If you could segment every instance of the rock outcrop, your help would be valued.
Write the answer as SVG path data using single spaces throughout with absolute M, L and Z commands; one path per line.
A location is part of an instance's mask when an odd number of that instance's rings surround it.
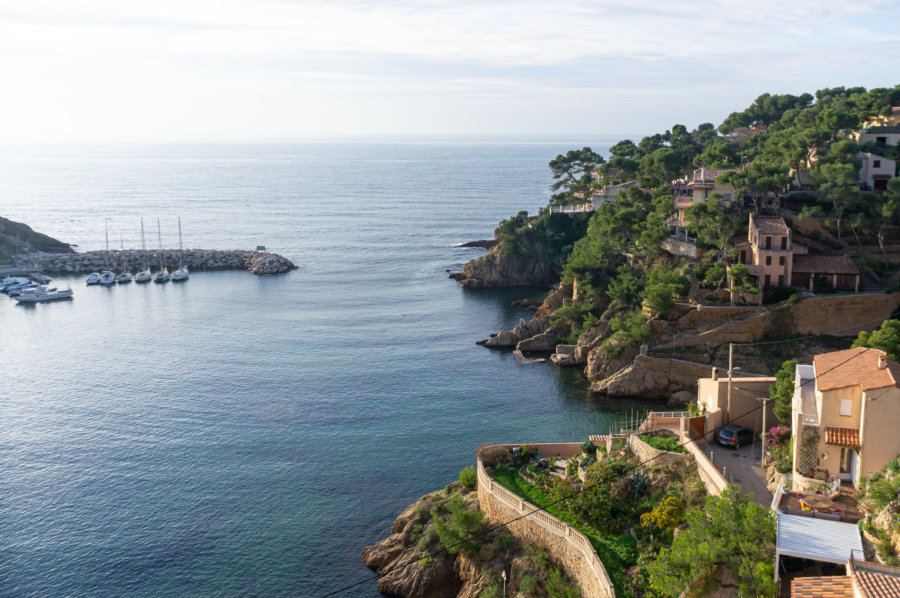
M 23 265 L 37 265 L 47 274 L 82 274 L 106 269 L 136 271 L 148 266 L 156 269 L 161 262 L 169 270 L 178 268 L 183 256 L 183 263 L 190 269 L 196 271 L 231 270 L 245 270 L 257 275 L 263 275 L 284 273 L 297 268 L 290 260 L 274 253 L 240 250 L 216 250 L 188 249 L 183 251 L 169 249 L 167 250 L 149 250 L 145 253 L 141 250 L 92 251 L 80 253 L 34 253 L 16 260 Z
M 0 217 L 0 259 L 8 259 L 20 252 L 28 253 L 35 252 L 62 253 L 69 253 L 73 252 L 72 248 L 67 244 L 41 233 L 35 231 L 25 224 Z
M 637 354 L 632 363 L 613 374 L 592 384 L 591 390 L 614 396 L 625 396 L 651 398 L 667 398 L 678 391 L 691 391 L 696 393 L 698 379 L 709 375 L 709 366 L 675 359 L 655 358 Z
M 465 264 L 462 271 L 461 285 L 468 288 L 479 288 L 505 286 L 546 286 L 558 279 L 558 268 L 555 262 L 548 257 L 540 245 L 534 245 L 532 255 L 521 255 L 502 251 L 501 246 L 497 244 L 488 253 Z
M 537 549 L 533 546 L 527 547 L 507 532 L 500 529 L 490 531 L 477 538 L 475 549 L 469 552 L 463 551 L 453 554 L 441 549 L 442 544 L 435 532 L 433 518 L 446 518 L 449 501 L 462 499 L 466 511 L 480 511 L 477 493 L 464 487 L 458 482 L 453 482 L 443 490 L 427 494 L 405 509 L 395 520 L 389 537 L 362 550 L 362 558 L 366 565 L 379 573 L 378 588 L 382 593 L 407 598 L 475 598 L 488 591 L 500 593 L 501 573 L 507 571 L 509 595 L 514 596 L 521 580 L 531 576 L 538 587 L 532 587 L 530 591 L 538 590 L 540 596 L 546 595 L 542 582 L 548 578 L 548 566 L 556 566 L 552 558 L 536 562 L 528 555 Z

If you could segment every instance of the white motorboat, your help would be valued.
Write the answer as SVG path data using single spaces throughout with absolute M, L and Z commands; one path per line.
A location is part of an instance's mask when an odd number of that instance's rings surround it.
M 38 288 L 41 286 L 38 283 L 30 282 L 27 284 L 17 285 L 7 290 L 7 292 L 11 297 L 15 297 L 19 295 L 26 290 Z
M 113 272 L 109 271 L 102 271 L 99 276 L 99 283 L 102 285 L 111 285 L 115 284 L 116 280 L 116 276 Z
M 20 295 L 16 297 L 16 301 L 20 303 L 32 303 L 45 302 L 68 299 L 72 298 L 73 294 L 72 289 L 58 290 L 54 288 L 49 289 L 39 286 L 36 288 L 30 288 L 23 291 Z
M 25 277 L 13 276 L 9 276 L 0 281 L 0 292 L 7 292 L 11 289 L 15 287 L 31 283 L 32 282 L 29 278 Z
M 96 285 L 100 284 L 100 273 L 96 272 L 92 272 L 94 273 L 89 274 L 86 280 L 86 285 Z
M 137 283 L 145 283 L 151 281 L 152 277 L 151 271 L 149 269 L 145 269 L 134 276 L 134 281 Z
M 172 273 L 171 278 L 173 282 L 179 282 L 188 280 L 189 276 L 189 270 L 184 264 L 184 259 L 182 235 L 180 217 L 178 219 L 180 258 L 179 268 Z
M 167 269 L 163 268 L 162 270 L 153 275 L 153 282 L 158 283 L 164 283 L 169 281 L 171 277 Z
M 118 284 L 126 284 L 132 282 L 133 278 L 132 274 L 129 272 L 124 272 L 115 277 Z

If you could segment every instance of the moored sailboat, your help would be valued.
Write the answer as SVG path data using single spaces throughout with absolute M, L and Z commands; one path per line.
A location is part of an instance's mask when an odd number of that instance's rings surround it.
M 180 256 L 179 267 L 171 276 L 173 282 L 177 282 L 186 281 L 189 277 L 189 270 L 184 264 L 184 255 L 182 235 L 180 216 L 178 219 L 179 241 Z

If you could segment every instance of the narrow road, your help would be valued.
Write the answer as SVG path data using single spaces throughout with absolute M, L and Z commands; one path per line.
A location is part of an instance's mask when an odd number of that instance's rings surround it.
M 740 485 L 743 491 L 755 495 L 757 504 L 767 507 L 771 505 L 773 496 L 766 487 L 765 472 L 760 466 L 760 442 L 758 439 L 753 445 L 741 447 L 737 452 L 731 448 L 722 446 L 714 441 L 708 442 L 706 450 L 714 452 L 715 463 L 726 469 L 736 484 Z

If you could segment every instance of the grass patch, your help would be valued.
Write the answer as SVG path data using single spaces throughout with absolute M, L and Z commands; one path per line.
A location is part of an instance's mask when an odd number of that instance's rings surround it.
M 677 437 L 661 437 L 646 435 L 640 435 L 639 438 L 652 447 L 658 450 L 669 451 L 675 453 L 686 453 L 687 451 L 680 445 Z
M 545 508 L 546 511 L 579 530 L 588 538 L 610 577 L 618 595 L 623 596 L 626 580 L 624 571 L 637 563 L 638 552 L 636 539 L 628 533 L 605 532 L 586 525 L 576 519 L 563 503 L 551 504 L 551 499 L 544 492 L 520 477 L 515 468 L 507 467 L 494 473 L 493 478 L 513 493 L 537 506 Z

